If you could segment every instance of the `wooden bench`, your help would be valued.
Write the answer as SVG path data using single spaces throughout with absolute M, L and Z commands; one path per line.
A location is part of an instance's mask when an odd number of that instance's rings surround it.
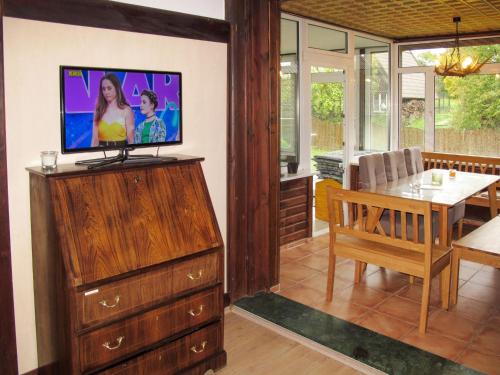
M 426 332 L 431 281 L 434 276 L 440 274 L 442 304 L 443 308 L 448 309 L 449 299 L 451 256 L 451 249 L 434 244 L 432 236 L 432 211 L 431 202 L 427 202 L 370 193 L 347 190 L 327 186 L 330 233 L 330 247 L 326 299 L 330 302 L 333 297 L 336 255 L 356 260 L 356 282 L 360 282 L 359 264 L 369 263 L 423 278 L 423 288 L 419 328 L 420 333 Z M 340 221 L 336 219 L 336 205 L 341 202 L 347 206 L 347 222 L 340 216 Z M 384 210 L 388 215 L 383 214 Z
M 422 156 L 425 170 L 430 169 L 455 169 L 459 171 L 496 175 L 500 175 L 500 157 L 488 157 L 468 155 L 430 152 L 422 152 Z M 466 200 L 466 204 L 484 207 L 489 207 L 489 199 L 488 192 L 483 192 Z M 500 193 L 498 190 L 500 188 L 500 184 L 497 185 L 497 207 L 500 207 Z
M 457 300 L 460 260 L 464 259 L 486 265 L 490 265 L 495 267 L 500 268 L 500 243 L 499 239 L 500 225 L 500 216 L 497 216 L 459 240 L 453 243 L 452 270 L 451 303 L 455 304 Z

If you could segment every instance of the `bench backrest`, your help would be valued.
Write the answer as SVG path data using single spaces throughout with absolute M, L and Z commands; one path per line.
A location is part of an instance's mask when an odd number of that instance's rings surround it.
M 422 152 L 423 161 L 425 170 L 430 169 L 455 169 L 459 171 L 498 175 L 500 174 L 500 157 L 488 157 L 468 155 L 428 152 Z
M 432 214 L 431 203 L 409 199 L 343 189 L 328 186 L 327 188 L 329 210 L 331 214 L 329 218 L 331 239 L 335 241 L 337 232 L 362 239 L 424 253 L 426 262 L 430 265 L 432 254 Z M 340 221 L 335 218 L 335 203 L 340 201 L 347 205 L 347 223 L 341 216 Z M 380 221 L 384 211 L 389 212 L 389 230 L 386 234 Z M 423 243 L 419 242 L 419 225 L 423 225 L 424 239 Z M 408 226 L 407 219 L 411 215 L 412 226 Z M 412 231 L 411 235 L 412 241 L 408 238 L 408 230 Z M 401 225 L 400 230 L 396 229 L 396 224 Z M 423 215 L 423 220 L 418 219 L 419 215 Z M 397 224 L 397 216 L 401 222 Z

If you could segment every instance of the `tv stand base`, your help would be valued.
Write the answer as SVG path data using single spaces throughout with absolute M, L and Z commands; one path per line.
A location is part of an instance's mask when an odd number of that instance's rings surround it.
M 177 157 L 159 156 L 155 156 L 151 154 L 133 155 L 129 154 L 129 151 L 133 150 L 133 148 L 125 148 L 120 150 L 118 156 L 92 159 L 78 161 L 74 164 L 79 165 L 85 165 L 89 169 L 93 169 L 116 163 L 131 164 L 139 164 L 158 163 L 177 160 Z

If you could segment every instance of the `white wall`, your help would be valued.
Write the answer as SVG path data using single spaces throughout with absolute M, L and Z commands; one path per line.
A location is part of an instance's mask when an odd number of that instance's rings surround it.
M 211 197 L 222 234 L 226 239 L 226 106 L 227 44 L 142 34 L 8 18 L 4 18 L 4 47 L 8 180 L 13 283 L 19 370 L 22 374 L 37 367 L 30 225 L 28 174 L 25 167 L 39 164 L 39 151 L 47 149 L 60 150 L 60 120 L 59 65 L 70 65 L 181 71 L 183 75 L 183 116 L 184 144 L 161 149 L 161 153 L 178 153 L 203 156 L 207 159 L 202 163 Z M 99 157 L 103 154 L 61 155 L 59 163 L 71 163 L 78 159 Z
M 156 8 L 197 15 L 213 18 L 224 19 L 225 13 L 225 0 L 181 0 L 183 1 L 176 0 L 111 0 L 120 2 L 138 5 Z

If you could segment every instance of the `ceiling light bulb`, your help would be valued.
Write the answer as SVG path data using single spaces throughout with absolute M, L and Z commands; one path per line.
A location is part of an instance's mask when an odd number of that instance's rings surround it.
M 464 69 L 468 67 L 472 64 L 473 61 L 471 57 L 469 56 L 468 56 L 463 60 L 462 64 L 461 64 Z

